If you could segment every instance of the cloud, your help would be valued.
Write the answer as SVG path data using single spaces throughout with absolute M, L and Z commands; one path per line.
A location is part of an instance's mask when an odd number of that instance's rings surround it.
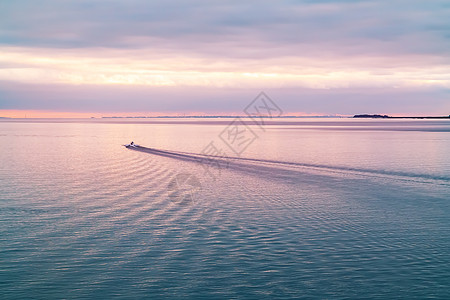
M 106 88 L 96 85 L 87 86 L 65 85 L 33 85 L 0 81 L 0 98 L 8 100 L 0 102 L 0 110 L 43 110 L 102 113 L 106 114 L 117 113 L 140 112 L 149 114 L 153 112 L 184 113 L 196 112 L 209 114 L 232 113 L 242 114 L 242 109 L 248 105 L 261 90 L 254 88 L 213 88 L 181 87 L 119 86 L 115 85 Z M 447 115 L 450 110 L 450 89 L 378 88 L 346 88 L 324 89 L 320 90 L 304 88 L 270 88 L 265 90 L 272 99 L 287 113 L 296 113 L 339 114 L 350 115 L 360 113 L 380 113 L 393 114 L 397 113 L 441 115 Z
M 251 57 L 268 58 L 283 55 L 307 55 L 332 52 L 353 55 L 380 54 L 432 54 L 448 56 L 450 20 L 450 7 L 447 1 L 439 0 L 428 2 L 414 0 L 380 1 L 208 1 L 201 0 L 185 1 L 145 1 L 141 0 L 123 1 L 3 1 L 0 8 L 0 43 L 7 45 L 38 47 L 73 48 L 91 47 L 160 49 L 172 52 L 184 51 L 205 55 L 247 58 Z
M 447 0 L 424 1 L 413 0 L 345 1 L 332 0 L 238 1 L 177 0 L 169 1 L 120 0 L 68 1 L 47 0 L 39 1 L 0 1 L 0 109 L 40 109 L 98 111 L 126 110 L 189 111 L 234 111 L 239 108 L 225 99 L 231 95 L 236 99 L 248 99 L 261 90 L 272 90 L 285 99 L 287 107 L 293 111 L 353 112 L 354 107 L 387 107 L 382 112 L 416 109 L 424 111 L 432 102 L 437 113 L 446 108 L 443 99 L 448 99 L 450 84 L 450 6 Z M 313 104 L 309 102 L 303 98 L 315 99 Z
M 417 57 L 405 57 L 401 59 L 380 57 L 348 58 L 333 56 L 319 60 L 306 57 L 285 57 L 275 58 L 262 62 L 258 59 L 243 59 L 224 58 L 218 59 L 168 55 L 160 52 L 140 50 L 81 49 L 76 51 L 63 49 L 17 48 L 0 48 L 0 80 L 5 80 L 38 84 L 113 85 L 173 86 L 182 87 L 196 86 L 203 87 L 258 88 L 304 87 L 321 89 L 349 87 L 450 87 L 450 74 L 448 66 L 431 57 L 423 57 L 417 62 Z

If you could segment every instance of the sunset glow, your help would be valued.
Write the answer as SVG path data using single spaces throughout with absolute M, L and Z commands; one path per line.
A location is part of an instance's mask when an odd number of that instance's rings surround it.
M 107 85 L 116 84 L 122 85 L 224 87 L 236 88 L 245 87 L 255 88 L 262 86 L 267 88 L 282 87 L 304 87 L 318 89 L 360 87 L 450 87 L 450 66 L 431 62 L 427 65 L 414 65 L 414 57 L 409 58 L 411 65 L 407 67 L 401 65 L 408 63 L 407 57 L 393 63 L 390 58 L 370 57 L 363 61 L 359 58 L 323 57 L 283 57 L 272 60 L 272 64 L 259 64 L 255 59 L 237 60 L 224 58 L 220 60 L 208 58 L 184 57 L 164 57 L 164 54 L 144 56 L 147 51 L 110 51 L 102 49 L 82 50 L 75 52 L 71 50 L 62 50 L 42 49 L 30 49 L 2 47 L 1 51 L 0 63 L 8 66 L 0 70 L 0 80 L 37 84 Z

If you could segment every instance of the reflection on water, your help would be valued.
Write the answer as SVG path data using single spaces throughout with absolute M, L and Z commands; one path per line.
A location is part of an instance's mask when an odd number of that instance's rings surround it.
M 144 298 L 284 298 L 310 297 L 315 298 L 444 298 L 449 295 L 450 235 L 450 156 L 449 121 L 357 120 L 277 120 L 263 130 L 254 127 L 260 137 L 215 178 L 207 176 L 196 155 L 223 130 L 229 120 L 178 120 L 100 120 L 52 122 L 0 122 L 0 221 L 0 291 L 2 299 L 33 298 Z M 132 151 L 120 146 L 133 140 L 151 150 Z

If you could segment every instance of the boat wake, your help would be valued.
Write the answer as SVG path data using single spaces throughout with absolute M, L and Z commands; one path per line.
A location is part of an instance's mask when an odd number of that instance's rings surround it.
M 422 174 L 409 172 L 362 168 L 308 163 L 291 162 L 285 161 L 262 159 L 239 157 L 222 157 L 203 154 L 177 151 L 172 151 L 145 147 L 143 146 L 127 147 L 131 150 L 143 152 L 150 154 L 191 162 L 200 163 L 204 163 L 206 159 L 222 160 L 227 169 L 231 169 L 243 171 L 249 171 L 253 173 L 264 170 L 268 171 L 279 170 L 289 168 L 293 168 L 299 171 L 298 168 L 311 169 L 336 173 L 351 173 L 355 175 L 363 175 L 375 177 L 395 177 L 399 179 L 438 183 L 445 185 L 450 185 L 450 177 L 428 174 Z

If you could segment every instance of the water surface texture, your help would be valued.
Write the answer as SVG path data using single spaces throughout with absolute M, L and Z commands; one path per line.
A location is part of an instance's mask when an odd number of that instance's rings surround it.
M 450 293 L 450 121 L 440 120 L 276 119 L 261 127 L 245 121 L 256 137 L 239 156 L 219 138 L 232 119 L 177 119 L 109 120 L 1 120 L 0 128 L 0 299 L 134 299 L 138 298 L 205 299 L 337 299 L 360 298 L 387 299 L 448 299 Z M 211 142 L 226 155 L 221 161 L 203 154 Z M 121 146 L 132 140 L 143 147 L 130 149 Z

